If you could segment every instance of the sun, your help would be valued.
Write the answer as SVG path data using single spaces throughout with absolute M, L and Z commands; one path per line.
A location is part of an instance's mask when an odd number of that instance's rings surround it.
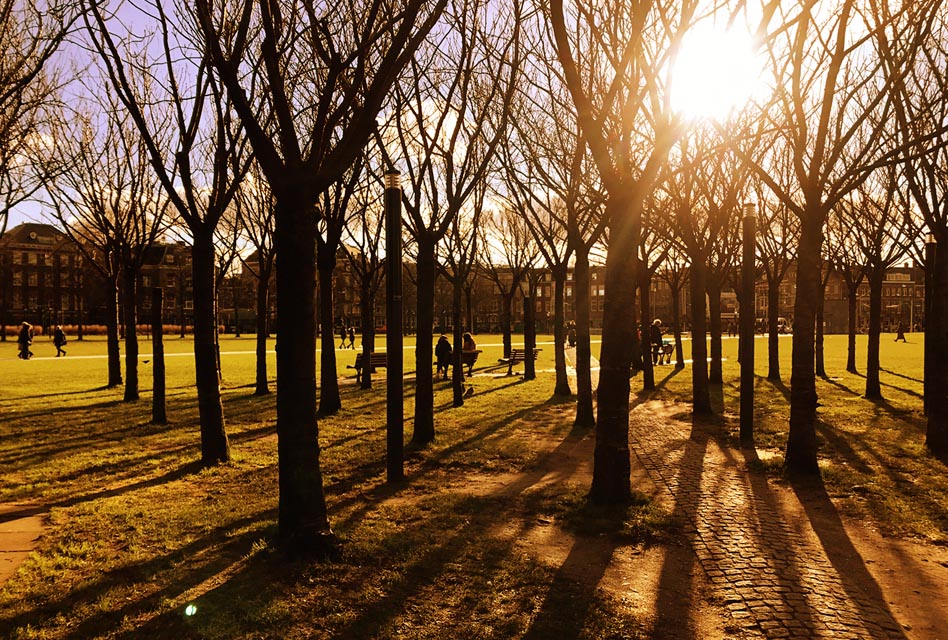
M 689 119 L 707 119 L 724 120 L 745 105 L 762 86 L 762 65 L 749 34 L 738 29 L 722 29 L 709 25 L 697 25 L 685 35 L 671 69 L 670 98 L 672 109 L 677 113 Z

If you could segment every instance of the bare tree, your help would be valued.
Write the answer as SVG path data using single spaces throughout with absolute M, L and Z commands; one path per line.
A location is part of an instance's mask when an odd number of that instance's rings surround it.
M 343 174 L 361 152 L 376 127 L 376 118 L 393 82 L 437 20 L 447 0 L 402 0 L 394 7 L 378 0 L 352 1 L 326 11 L 323 5 L 307 0 L 280 2 L 245 0 L 230 3 L 196 0 L 194 4 L 208 55 L 227 89 L 227 99 L 240 119 L 275 198 L 275 233 L 277 296 L 277 420 L 280 489 L 279 534 L 283 545 L 298 552 L 332 553 L 336 545 L 326 510 L 319 456 L 316 398 L 316 324 L 315 301 L 316 204 L 319 195 Z
M 58 99 L 59 79 L 48 63 L 71 30 L 80 12 L 79 0 L 36 0 L 29 2 L 18 0 L 0 0 L 0 49 L 3 53 L 0 69 L 0 238 L 5 233 L 10 210 L 35 195 L 46 183 L 56 165 L 30 163 L 31 148 L 42 143 L 46 107 L 59 110 Z
M 215 281 L 216 269 L 215 232 L 251 162 L 238 123 L 222 98 L 222 90 L 208 66 L 208 60 L 196 42 L 192 16 L 185 10 L 169 16 L 160 0 L 151 5 L 157 31 L 138 45 L 138 52 L 130 49 L 139 40 L 106 12 L 99 0 L 84 0 L 86 28 L 113 87 L 134 121 L 150 154 L 152 165 L 177 216 L 187 228 L 192 244 L 192 283 L 194 294 L 194 346 L 197 394 L 200 417 L 202 462 L 207 465 L 230 460 L 230 448 L 226 433 L 219 377 Z M 162 82 L 149 82 L 157 76 Z
M 510 101 L 518 77 L 519 57 L 520 3 L 514 3 L 510 11 L 496 12 L 486 0 L 453 0 L 445 14 L 445 19 L 424 49 L 410 62 L 405 80 L 394 89 L 390 154 L 397 159 L 405 184 L 403 205 L 416 253 L 417 293 L 416 390 L 412 442 L 423 446 L 435 438 L 434 424 L 432 368 L 434 287 L 437 268 L 436 249 L 489 171 L 496 148 L 505 135 Z
M 259 166 L 255 162 L 241 185 L 234 203 L 244 236 L 255 249 L 249 257 L 240 257 L 245 269 L 251 272 L 256 280 L 256 342 L 255 395 L 264 395 L 269 393 L 267 366 L 267 339 L 269 335 L 269 292 L 275 257 L 273 238 L 273 223 L 274 208 L 273 197 L 268 185 L 260 172 Z
M 57 165 L 56 176 L 47 186 L 54 214 L 66 232 L 107 283 L 109 312 L 107 320 L 109 387 L 122 384 L 118 324 L 118 298 L 120 281 L 123 294 L 123 316 L 126 351 L 125 401 L 139 400 L 137 318 L 137 284 L 146 253 L 167 224 L 165 213 L 168 203 L 151 168 L 149 152 L 131 119 L 111 93 L 101 88 L 85 88 L 99 99 L 75 99 L 81 103 L 79 108 L 50 123 L 55 146 L 47 146 L 34 165 Z
M 846 287 L 848 315 L 847 360 L 846 371 L 857 374 L 856 359 L 857 309 L 858 289 L 865 277 L 866 265 L 859 254 L 857 241 L 853 227 L 847 226 L 838 214 L 839 208 L 828 218 L 827 233 L 827 247 L 832 268 L 841 276 Z
M 776 25 L 766 40 L 774 77 L 775 104 L 770 114 L 779 124 L 758 151 L 784 147 L 792 160 L 792 180 L 781 185 L 757 156 L 742 151 L 742 156 L 755 173 L 800 220 L 793 330 L 789 437 L 785 457 L 786 469 L 799 474 L 818 474 L 816 428 L 815 321 L 820 285 L 824 225 L 829 212 L 864 179 L 867 172 L 892 152 L 884 143 L 886 123 L 892 116 L 891 90 L 894 80 L 883 73 L 877 37 L 892 18 L 883 14 L 878 4 L 845 0 L 832 7 L 823 3 L 775 7 Z M 926 15 L 923 3 L 902 4 L 900 11 L 917 17 Z M 909 58 L 899 57 L 894 67 L 905 69 Z
M 880 358 L 880 336 L 882 329 L 882 288 L 888 269 L 902 258 L 906 251 L 904 244 L 905 234 L 903 212 L 908 204 L 900 169 L 893 164 L 875 171 L 839 204 L 841 224 L 853 230 L 852 238 L 859 249 L 859 254 L 864 265 L 870 294 L 865 396 L 870 399 L 882 399 L 881 385 L 879 380 Z

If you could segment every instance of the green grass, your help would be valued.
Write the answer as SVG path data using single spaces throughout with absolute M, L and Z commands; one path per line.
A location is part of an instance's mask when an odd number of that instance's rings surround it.
M 319 422 L 324 478 L 333 527 L 344 543 L 341 560 L 322 564 L 292 564 L 271 546 L 276 530 L 277 488 L 274 396 L 253 397 L 254 337 L 222 341 L 223 394 L 234 461 L 201 470 L 192 362 L 189 339 L 166 338 L 169 426 L 150 426 L 150 364 L 141 364 L 142 401 L 124 404 L 121 389 L 105 389 L 104 340 L 70 341 L 68 357 L 17 361 L 13 341 L 0 347 L 0 501 L 36 502 L 48 507 L 50 525 L 35 552 L 0 592 L 0 638 L 457 638 L 577 637 L 648 637 L 653 621 L 633 615 L 621 601 L 529 556 L 516 542 L 540 522 L 551 522 L 572 533 L 622 545 L 659 544 L 676 534 L 668 513 L 644 499 L 619 513 L 593 509 L 583 500 L 587 487 L 568 484 L 517 487 L 496 486 L 496 479 L 532 471 L 561 444 L 583 437 L 572 432 L 573 403 L 551 399 L 553 347 L 543 343 L 535 383 L 499 375 L 474 377 L 475 394 L 462 408 L 452 408 L 449 384 L 436 382 L 436 444 L 406 453 L 407 484 L 394 487 L 385 483 L 384 370 L 372 391 L 352 385 L 354 352 L 337 351 L 344 410 Z M 896 534 L 948 541 L 946 466 L 925 453 L 921 392 L 921 343 L 911 334 L 909 345 L 882 340 L 884 403 L 862 399 L 864 377 L 845 373 L 845 337 L 827 337 L 827 380 L 819 382 L 821 458 L 827 486 L 840 508 Z M 758 377 L 756 425 L 762 469 L 778 476 L 787 427 L 786 386 Z M 736 340 L 725 340 L 724 384 L 713 398 L 728 434 L 736 434 L 738 398 Z M 690 367 L 674 375 L 672 367 L 659 367 L 656 397 L 679 403 L 690 398 Z M 501 374 L 499 336 L 479 336 L 479 371 Z M 411 342 L 406 353 L 406 431 L 412 429 Z M 766 375 L 766 341 L 757 340 L 757 375 Z M 790 339 L 781 339 L 782 375 L 789 380 Z M 41 337 L 33 349 L 37 356 L 53 356 L 56 350 Z M 860 337 L 859 360 L 864 370 L 865 338 Z
M 882 334 L 880 345 L 882 402 L 864 399 L 867 336 L 857 336 L 857 375 L 846 372 L 846 335 L 826 335 L 824 354 L 827 379 L 817 378 L 820 460 L 823 478 L 828 490 L 840 508 L 849 515 L 870 520 L 889 534 L 918 537 L 948 545 L 948 475 L 945 463 L 931 456 L 924 447 L 926 420 L 923 410 L 923 334 L 909 333 L 907 343 L 894 342 L 894 334 Z M 780 339 L 780 381 L 767 380 L 767 338 L 757 337 L 755 349 L 755 436 L 761 459 L 759 468 L 779 475 L 788 431 L 791 338 Z M 712 392 L 714 405 L 725 417 L 725 425 L 736 444 L 738 428 L 739 396 L 739 367 L 736 339 L 724 339 L 723 386 Z M 661 395 L 690 402 L 691 368 L 669 378 L 662 387 Z M 656 381 L 672 372 L 671 367 L 658 367 Z
M 223 400 L 234 457 L 229 464 L 201 470 L 191 358 L 169 354 L 189 352 L 189 340 L 167 339 L 169 426 L 150 426 L 150 368 L 142 364 L 142 401 L 121 403 L 122 389 L 105 389 L 104 341 L 70 341 L 67 358 L 49 358 L 41 338 L 34 347 L 35 360 L 18 361 L 11 342 L 10 357 L 0 360 L 0 501 L 35 502 L 49 507 L 49 527 L 36 550 L 11 581 L 0 588 L 0 638 L 352 638 L 517 637 L 531 630 L 574 628 L 576 637 L 646 637 L 649 621 L 630 616 L 611 596 L 587 588 L 524 553 L 514 536 L 497 534 L 506 525 L 527 531 L 539 516 L 565 520 L 561 500 L 580 510 L 584 488 L 571 485 L 512 492 L 489 486 L 490 478 L 531 469 L 571 433 L 572 403 L 551 400 L 553 348 L 544 344 L 535 383 L 501 375 L 474 377 L 475 395 L 462 408 L 451 408 L 450 385 L 436 382 L 437 443 L 422 450 L 409 449 L 405 466 L 410 482 L 396 488 L 385 483 L 384 372 L 374 390 L 359 390 L 352 382 L 352 351 L 338 351 L 344 410 L 319 422 L 326 494 L 335 531 L 343 541 L 343 558 L 331 564 L 292 564 L 273 548 L 278 494 L 273 396 L 253 397 L 253 337 L 222 341 Z M 657 508 L 646 503 L 617 516 L 622 544 L 640 544 L 633 531 L 647 521 L 650 534 L 662 525 Z M 481 336 L 479 370 L 501 374 L 499 337 Z M 409 383 L 405 415 L 414 411 Z

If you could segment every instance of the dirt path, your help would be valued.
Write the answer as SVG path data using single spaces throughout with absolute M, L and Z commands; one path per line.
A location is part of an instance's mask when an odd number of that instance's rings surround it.
M 15 574 L 16 570 L 23 562 L 34 548 L 36 543 L 44 528 L 45 510 L 40 506 L 29 504 L 10 503 L 0 505 L 0 586 Z

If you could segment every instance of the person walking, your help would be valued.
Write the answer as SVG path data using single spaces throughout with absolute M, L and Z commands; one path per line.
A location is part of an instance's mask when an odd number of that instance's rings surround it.
M 897 325 L 896 329 L 897 335 L 894 341 L 902 340 L 903 342 L 907 342 L 904 331 L 904 326 L 901 320 L 900 320 Z
M 348 335 L 348 345 L 350 349 L 355 349 L 355 331 L 354 326 L 349 326 L 347 331 Z
M 66 352 L 63 348 L 67 341 L 64 331 L 60 325 L 56 325 L 53 334 L 53 342 L 57 349 L 56 357 L 65 356 Z
M 346 348 L 347 330 L 345 324 L 341 324 L 339 331 L 340 339 L 341 339 L 339 347 L 341 349 Z
M 18 342 L 19 352 L 18 357 L 26 360 L 30 359 L 33 355 L 29 348 L 32 342 L 34 335 L 32 326 L 27 321 L 22 322 L 20 330 L 18 334 Z

